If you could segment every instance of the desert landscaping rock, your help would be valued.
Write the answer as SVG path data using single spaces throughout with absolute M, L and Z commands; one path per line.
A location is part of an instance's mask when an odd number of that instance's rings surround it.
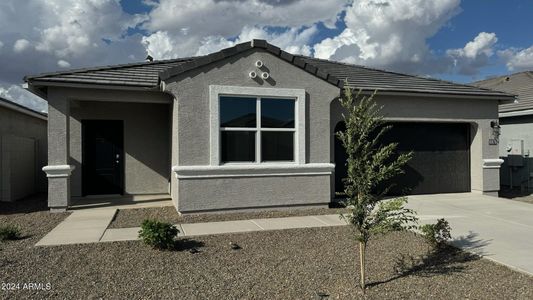
M 193 239 L 181 240 L 177 251 L 156 251 L 138 241 L 43 247 L 33 247 L 35 243 L 67 215 L 42 212 L 0 215 L 1 220 L 21 226 L 28 238 L 2 244 L 0 276 L 3 282 L 42 282 L 51 284 L 51 291 L 25 290 L 0 292 L 0 299 L 54 298 L 73 299 L 125 298 L 130 299 L 253 299 L 315 299 L 318 292 L 329 295 L 329 299 L 351 299 L 364 298 L 356 284 L 358 280 L 356 243 L 350 235 L 350 227 L 335 227 L 300 229 L 197 237 Z M 437 255 L 426 256 L 428 247 L 421 238 L 412 233 L 394 233 L 371 240 L 368 250 L 368 281 L 370 285 L 364 296 L 369 299 L 400 298 L 465 299 L 533 299 L 533 277 L 516 272 L 508 268 L 451 248 Z M 418 263 L 425 261 L 421 266 L 410 268 L 410 257 L 415 257 Z M 403 256 L 406 267 L 398 269 L 398 263 Z M 237 251 L 230 248 L 230 242 L 242 248 Z M 189 249 L 197 249 L 198 253 L 192 254 Z

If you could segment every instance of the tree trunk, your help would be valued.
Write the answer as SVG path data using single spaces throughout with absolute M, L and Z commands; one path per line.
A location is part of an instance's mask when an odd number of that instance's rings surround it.
M 366 284 L 365 281 L 365 254 L 366 244 L 367 243 L 359 241 L 360 255 L 360 286 L 364 293 Z

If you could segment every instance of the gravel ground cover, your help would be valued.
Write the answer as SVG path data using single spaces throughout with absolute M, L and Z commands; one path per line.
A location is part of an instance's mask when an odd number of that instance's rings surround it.
M 296 216 L 318 215 L 329 214 L 338 214 L 345 210 L 338 208 L 291 209 L 281 210 L 262 211 L 250 212 L 220 213 L 210 214 L 188 214 L 180 216 L 174 207 L 159 207 L 157 208 L 123 209 L 118 211 L 109 228 L 119 228 L 138 227 L 144 219 L 156 219 L 174 224 L 181 223 L 192 223 L 211 222 L 237 220 L 255 219 L 260 218 L 274 218 Z
M 445 299 L 533 299 L 533 277 L 513 271 L 505 267 L 452 248 L 427 255 L 428 247 L 421 238 L 412 233 L 395 233 L 371 239 L 368 250 L 368 281 L 370 285 L 364 296 L 356 286 L 358 280 L 356 243 L 349 235 L 351 228 L 342 226 L 338 227 L 286 230 L 200 237 L 194 240 L 181 240 L 179 250 L 159 252 L 137 241 L 44 247 L 32 246 L 67 215 L 42 212 L 1 214 L 1 221 L 19 224 L 27 237 L 21 240 L 6 242 L 0 245 L 0 284 L 19 283 L 21 289 L 9 291 L 0 288 L 0 299 L 35 299 L 50 298 L 73 299 L 318 299 L 317 293 L 328 294 L 330 299 L 388 299 L 392 298 Z M 50 284 L 50 290 L 21 290 L 24 283 Z M 231 250 L 230 242 L 238 244 L 241 250 Z M 195 254 L 191 253 L 193 248 L 199 251 Z

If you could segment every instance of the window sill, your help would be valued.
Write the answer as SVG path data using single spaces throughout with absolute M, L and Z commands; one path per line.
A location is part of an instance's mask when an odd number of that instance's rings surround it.
M 327 175 L 332 175 L 335 165 L 330 163 L 313 163 L 307 164 L 285 163 L 275 163 L 261 164 L 251 163 L 249 164 L 229 164 L 217 166 L 173 166 L 172 169 L 178 179 L 205 178 L 220 178 L 243 177 L 262 177 L 285 176 L 304 176 Z

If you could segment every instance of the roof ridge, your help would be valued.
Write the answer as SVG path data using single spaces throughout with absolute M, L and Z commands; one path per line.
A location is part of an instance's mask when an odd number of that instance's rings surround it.
M 121 68 L 127 68 L 140 66 L 151 65 L 156 65 L 175 62 L 188 61 L 198 58 L 203 56 L 192 56 L 190 57 L 176 58 L 170 59 L 150 61 L 137 62 L 121 64 L 100 66 L 84 68 L 71 69 L 62 71 L 50 72 L 46 72 L 33 75 L 29 75 L 24 77 L 24 81 L 34 78 L 39 77 L 43 77 L 55 75 L 67 75 L 85 72 L 94 71 L 113 70 Z
M 517 75 L 525 73 L 526 76 L 533 78 L 533 70 L 524 70 L 526 71 L 514 72 L 516 73 L 506 74 L 502 75 L 484 79 L 482 80 L 475 81 L 472 83 L 481 83 L 489 81 L 503 78 Z
M 430 80 L 450 84 L 476 88 L 488 91 L 493 91 L 493 90 L 486 88 L 479 87 L 467 84 L 454 82 L 452 81 L 444 80 L 431 77 L 425 77 L 417 75 L 397 72 L 388 70 L 371 67 L 355 64 L 348 63 L 339 61 L 335 61 L 326 59 L 317 58 L 301 55 L 297 55 L 297 56 L 310 59 L 312 60 L 316 60 L 328 62 L 338 64 L 354 67 L 358 67 L 363 69 L 392 74 L 409 77 L 412 77 L 426 80 Z

